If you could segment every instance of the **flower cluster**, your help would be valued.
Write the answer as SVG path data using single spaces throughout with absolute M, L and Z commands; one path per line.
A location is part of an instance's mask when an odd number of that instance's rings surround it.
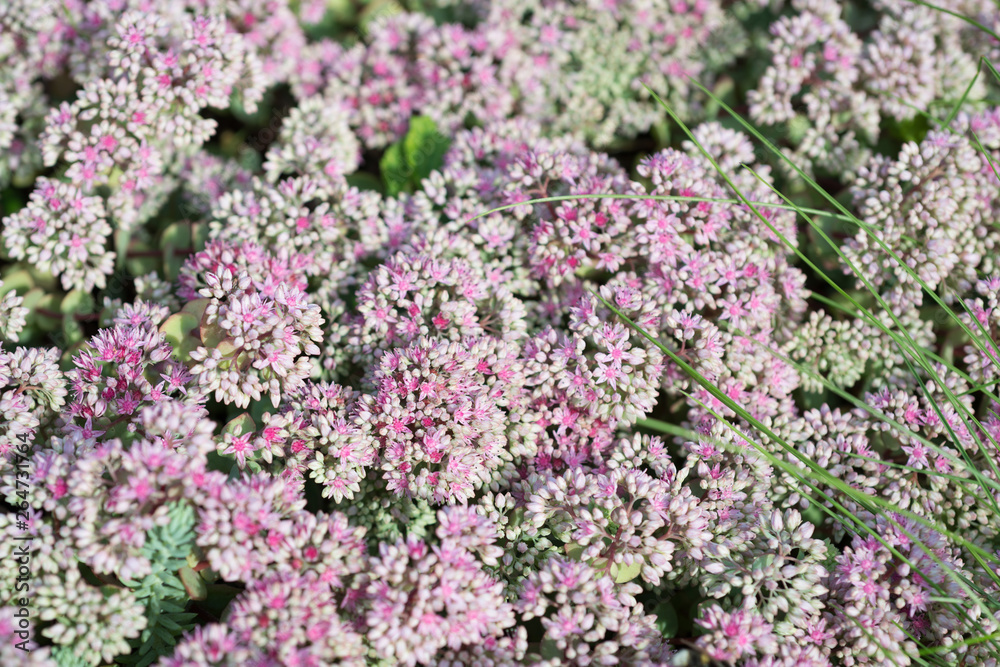
M 886 302 L 898 313 L 922 304 L 923 288 L 934 290 L 947 280 L 958 289 L 975 282 L 977 268 L 996 242 L 996 231 L 987 229 L 994 206 L 989 161 L 991 156 L 978 154 L 972 142 L 956 134 L 931 132 L 921 144 L 907 143 L 895 161 L 879 156 L 861 168 L 854 191 L 861 221 L 865 226 L 845 247 L 846 271 L 871 276 L 871 283 L 881 291 Z
M 640 664 L 665 657 L 665 649 L 649 615 L 645 614 L 641 603 L 637 603 L 634 596 L 641 589 L 635 584 L 616 585 L 612 578 L 584 563 L 553 556 L 526 581 L 516 604 L 517 611 L 523 620 L 540 619 L 545 630 L 543 642 L 552 644 L 566 665 L 606 664 Z
M 37 587 L 37 602 L 43 610 L 39 615 L 40 620 L 55 622 L 41 633 L 64 650 L 66 658 L 75 659 L 86 664 L 98 664 L 130 650 L 129 639 L 137 638 L 147 622 L 141 606 L 130 591 L 116 591 L 106 596 L 101 590 L 86 583 L 77 569 L 73 567 L 60 574 L 46 574 Z
M 348 101 L 354 130 L 365 145 L 377 149 L 404 134 L 411 116 L 426 115 L 448 132 L 460 128 L 468 116 L 486 122 L 502 119 L 515 110 L 551 126 L 555 132 L 581 132 L 596 145 L 604 146 L 649 130 L 661 117 L 649 88 L 659 92 L 687 118 L 699 115 L 704 101 L 686 77 L 701 77 L 707 84 L 748 47 L 743 27 L 728 18 L 721 3 L 711 0 L 675 4 L 662 0 L 637 5 L 622 3 L 609 10 L 598 3 L 557 1 L 526 3 L 500 2 L 481 9 L 467 7 L 475 17 L 471 28 L 455 23 L 437 24 L 421 14 L 396 14 L 372 22 L 362 43 L 349 48 L 323 41 L 307 49 L 307 66 L 296 82 L 296 95 L 306 98 L 322 90 L 324 98 Z
M 101 330 L 74 359 L 76 369 L 72 372 L 70 386 L 75 396 L 66 413 L 77 422 L 73 428 L 80 431 L 87 438 L 92 438 L 120 425 L 125 427 L 122 431 L 133 431 L 132 421 L 143 406 L 154 404 L 167 398 L 184 396 L 190 376 L 182 365 L 170 360 L 171 348 L 157 328 L 163 315 L 152 309 L 130 309 L 122 322 Z
M 282 123 L 281 132 L 269 149 L 263 167 L 269 181 L 277 182 L 282 174 L 328 178 L 332 185 L 336 185 L 338 177 L 354 172 L 358 168 L 360 147 L 354 134 L 350 130 L 348 114 L 342 109 L 337 113 L 338 109 L 317 98 L 308 98 L 291 110 Z
M 963 563 L 957 552 L 939 533 L 898 515 L 890 515 L 878 523 L 881 529 L 877 536 L 856 537 L 837 559 L 837 566 L 831 581 L 831 604 L 842 612 L 829 630 L 870 656 L 866 662 L 874 664 L 909 664 L 914 641 L 947 648 L 945 659 L 953 662 L 982 660 L 981 649 L 965 646 L 962 637 L 976 627 L 996 627 L 995 618 L 979 618 L 980 611 L 974 608 L 964 613 L 941 602 L 942 598 L 964 598 L 969 594 L 948 572 L 963 572 Z M 852 664 L 863 661 L 845 655 L 844 662 Z M 843 655 L 843 648 L 834 652 Z
M 311 664 L 364 666 L 367 652 L 361 638 L 339 614 L 338 604 L 328 581 L 312 572 L 290 575 L 272 574 L 265 578 L 253 580 L 243 595 L 234 604 L 227 624 L 238 645 L 259 647 L 261 653 L 274 664 Z
M 682 487 L 683 492 L 674 495 L 666 482 L 652 477 L 640 470 L 619 468 L 606 475 L 589 475 L 578 469 L 566 471 L 561 477 L 551 478 L 529 498 L 526 508 L 527 517 L 537 525 L 549 523 L 553 534 L 579 550 L 579 558 L 613 577 L 638 571 L 643 580 L 655 586 L 665 577 L 671 578 L 675 551 L 682 550 L 681 558 L 702 559 L 701 549 L 710 538 L 707 528 L 708 518 L 700 509 L 689 488 Z M 667 471 L 673 477 L 677 471 Z
M 0 412 L 3 418 L 0 428 L 0 453 L 3 457 L 2 465 L 7 468 L 12 450 L 24 440 L 33 441 L 38 436 L 43 424 L 53 421 L 64 405 L 67 394 L 66 379 L 59 370 L 59 352 L 56 348 L 42 349 L 21 347 L 11 352 L 0 350 Z
M 513 108 L 513 95 L 500 77 L 498 57 L 504 50 L 484 28 L 470 29 L 458 24 L 437 25 L 426 15 L 401 13 L 374 20 L 366 32 L 364 41 L 349 48 L 338 44 L 321 42 L 310 47 L 306 58 L 307 68 L 299 76 L 295 86 L 297 96 L 307 98 L 320 91 L 323 99 L 346 105 L 350 125 L 366 148 L 377 148 L 385 146 L 403 135 L 412 116 L 425 115 L 435 120 L 440 128 L 452 131 L 462 126 L 468 116 L 492 121 L 505 117 Z
M 52 665 L 609 665 L 683 665 L 697 657 L 745 667 L 919 664 L 993 665 L 1000 628 L 1000 287 L 999 111 L 985 108 L 993 83 L 969 83 L 979 55 L 1000 55 L 1000 41 L 955 14 L 997 29 L 1000 11 L 967 0 L 941 0 L 951 14 L 897 0 L 850 3 L 695 0 L 560 0 L 390 3 L 265 0 L 16 0 L 0 9 L 0 402 L 0 560 L 32 567 L 27 658 L 16 645 L 0 645 L 0 663 Z M 0 570 L 5 604 L 20 603 L 21 569 Z M 771 166 L 765 141 L 787 151 L 803 172 Z M 747 111 L 763 133 L 739 133 L 728 112 Z M 15 631 L 13 606 L 0 608 L 0 631 Z
M 37 79 L 54 77 L 65 54 L 65 43 L 70 35 L 58 17 L 59 2 L 33 2 L 19 1 L 7 3 L 0 11 L 3 38 L 0 42 L 0 148 L 6 155 L 0 163 L 0 185 L 5 185 L 12 181 L 22 184 L 29 183 L 38 166 L 37 139 L 46 109 L 43 87 Z
M 838 387 L 851 387 L 863 376 L 868 362 L 878 358 L 883 351 L 875 332 L 863 338 L 855 335 L 856 331 L 865 329 L 865 324 L 859 319 L 835 319 L 826 312 L 812 311 L 807 322 L 803 322 L 794 339 L 787 344 L 785 350 L 792 360 L 804 368 L 800 374 L 802 388 L 807 391 L 820 391 L 823 386 L 822 378 Z
M 438 651 L 446 648 L 460 657 L 463 648 L 473 652 L 481 645 L 488 649 L 506 648 L 514 658 L 525 647 L 504 640 L 503 631 L 515 623 L 514 607 L 503 599 L 501 584 L 493 579 L 471 553 L 454 540 L 446 537 L 439 546 L 432 547 L 419 540 L 380 545 L 378 557 L 372 559 L 359 600 L 368 630 L 367 638 L 380 655 L 406 665 L 430 662 Z
M 708 632 L 700 639 L 701 645 L 707 648 L 713 658 L 732 662 L 759 654 L 768 655 L 776 652 L 777 644 L 771 624 L 764 622 L 760 615 L 752 611 L 741 610 L 726 612 L 716 604 L 707 609 L 697 622 Z
M 519 48 L 507 48 L 502 60 L 502 78 L 522 92 L 524 113 L 550 121 L 557 132 L 582 132 L 598 146 L 612 143 L 617 137 L 630 137 L 649 129 L 662 115 L 649 90 L 653 91 L 685 117 L 695 116 L 703 100 L 688 77 L 697 78 L 703 85 L 712 86 L 715 76 L 747 46 L 741 26 L 728 19 L 722 3 L 713 1 L 618 3 L 609 8 L 597 2 L 574 2 L 559 0 L 524 3 L 507 1 L 491 3 L 489 14 L 482 24 L 494 40 L 513 41 Z
M 355 363 L 369 359 L 390 348 L 407 346 L 422 336 L 452 342 L 488 336 L 510 342 L 525 338 L 525 307 L 496 276 L 459 258 L 449 260 L 429 254 L 403 251 L 390 258 L 371 272 L 356 294 L 358 318 L 342 332 L 335 330 L 331 333 L 351 355 Z
M 38 181 L 31 206 L 4 222 L 4 240 L 15 258 L 25 257 L 33 266 L 61 277 L 66 289 L 102 287 L 113 269 L 114 254 L 106 248 L 113 228 L 126 232 L 155 214 L 174 185 L 171 162 L 205 142 L 214 133 L 215 123 L 198 115 L 206 106 L 227 107 L 236 87 L 244 87 L 244 99 L 251 105 L 262 93 L 252 75 L 257 62 L 238 35 L 230 33 L 221 17 L 127 11 L 115 17 L 89 17 L 85 11 L 77 18 L 94 39 L 100 35 L 107 45 L 79 75 L 82 86 L 72 103 L 65 102 L 49 110 L 43 135 L 37 138 L 46 167 L 58 164 L 67 182 Z M 37 14 L 56 13 L 55 4 Z M 60 28 L 72 34 L 77 29 L 68 25 Z
M 997 348 L 996 341 L 1000 340 L 1000 275 L 994 274 L 977 282 L 975 288 L 978 297 L 968 300 L 967 306 L 968 310 L 964 321 L 972 333 L 981 337 L 978 343 L 970 345 L 965 359 L 971 378 L 976 382 L 994 386 L 1000 378 L 1000 355 Z
M 246 270 L 235 273 L 228 267 L 204 275 L 207 286 L 198 292 L 206 300 L 200 324 L 203 345 L 191 352 L 191 358 L 197 362 L 190 370 L 204 391 L 215 392 L 215 399 L 246 408 L 251 399 L 258 400 L 266 392 L 276 408 L 279 404 L 282 390 L 289 391 L 300 385 L 311 373 L 309 355 L 319 354 L 317 343 L 322 339 L 320 308 L 308 302 L 305 294 L 295 286 L 282 283 L 275 286 L 271 275 L 256 282 Z
M 64 183 L 41 178 L 37 183 L 28 205 L 17 213 L 4 219 L 3 240 L 13 258 L 26 260 L 37 269 L 60 276 L 62 285 L 66 290 L 79 289 L 86 291 L 106 285 L 106 276 L 112 273 L 116 255 L 106 248 L 112 228 L 108 221 L 105 203 L 100 197 L 85 195 L 83 190 L 70 183 Z
M 5 291 L 0 300 L 0 340 L 9 340 L 16 341 L 18 335 L 26 324 L 26 317 L 29 309 L 23 307 L 24 298 L 17 295 L 15 290 Z M 3 282 L 0 280 L 0 288 L 3 288 Z
M 936 105 L 947 107 L 959 98 L 980 99 L 987 93 L 981 84 L 967 90 L 975 75 L 980 50 L 963 50 L 966 31 L 959 18 L 925 7 L 895 0 L 877 1 L 877 25 L 863 27 L 839 4 L 808 0 L 793 0 L 794 13 L 782 16 L 770 26 L 770 63 L 754 90 L 747 95 L 753 121 L 779 127 L 802 165 L 847 179 L 867 160 L 880 135 L 884 119 L 900 124 L 913 121 L 918 112 Z
M 455 502 L 472 496 L 475 489 L 489 483 L 502 463 L 523 451 L 516 441 L 509 443 L 508 430 L 514 430 L 505 408 L 517 407 L 518 396 L 504 380 L 520 372 L 503 345 L 433 342 L 420 338 L 415 343 L 384 355 L 372 379 L 376 391 L 361 397 L 352 417 L 360 438 L 378 452 L 388 491 L 425 498 L 437 503 Z M 501 384 L 491 389 L 486 380 L 486 374 L 499 376 Z

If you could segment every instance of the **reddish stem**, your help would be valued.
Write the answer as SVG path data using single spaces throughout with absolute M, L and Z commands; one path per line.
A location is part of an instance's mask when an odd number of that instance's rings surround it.
M 35 310 L 38 314 L 54 319 L 63 319 L 66 314 L 57 312 L 44 308 L 40 308 L 36 307 Z M 80 322 L 96 321 L 100 318 L 98 314 L 73 314 L 73 319 Z

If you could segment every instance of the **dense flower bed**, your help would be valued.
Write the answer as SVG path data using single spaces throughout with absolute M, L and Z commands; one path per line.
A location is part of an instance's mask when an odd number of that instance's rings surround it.
M 997 665 L 1000 648 L 1000 107 L 988 60 L 1000 57 L 1000 9 L 988 0 L 829 2 L 822 0 L 561 0 L 386 3 L 349 0 L 11 0 L 0 6 L 0 511 L 0 662 L 4 665 L 692 665 Z

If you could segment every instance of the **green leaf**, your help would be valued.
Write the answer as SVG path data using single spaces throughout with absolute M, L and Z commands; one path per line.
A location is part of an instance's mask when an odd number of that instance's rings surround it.
M 140 661 L 136 663 L 136 667 L 147 667 L 152 664 L 156 660 L 158 656 L 155 652 L 148 652 Z
M 216 451 L 211 451 L 207 453 L 208 469 L 210 470 L 220 472 L 228 472 L 232 464 L 232 460 L 231 457 L 223 456 Z
M 60 358 L 60 369 L 64 371 L 64 372 L 76 367 L 74 366 L 73 359 L 85 345 L 83 340 L 73 344 L 64 350 Z
M 263 416 L 265 414 L 270 414 L 275 412 L 275 409 L 269 397 L 265 395 L 261 400 L 251 400 L 248 410 L 255 423 L 264 421 Z
M 173 631 L 182 632 L 185 624 L 198 616 L 194 613 L 188 613 L 172 612 L 161 617 L 160 621 L 160 625 L 165 628 Z M 173 643 L 173 638 L 170 642 Z
M 732 97 L 735 89 L 735 84 L 731 77 L 725 76 L 717 81 L 713 92 L 720 98 Z M 707 117 L 713 120 L 717 119 L 721 108 L 715 98 L 711 98 L 706 105 L 706 109 L 705 113 Z
M 218 323 L 206 324 L 203 320 L 200 327 L 200 338 L 204 346 L 210 349 L 219 349 L 223 356 L 229 356 L 236 349 L 228 339 L 228 333 L 216 324 Z
M 809 507 L 801 513 L 803 520 L 811 523 L 817 526 L 821 524 L 825 516 L 820 506 L 814 502 L 810 502 Z
M 150 560 L 152 572 L 140 581 L 123 581 L 146 606 L 147 627 L 137 640 L 131 640 L 132 653 L 119 659 L 128 664 L 149 665 L 171 651 L 179 636 L 191 628 L 195 615 L 184 611 L 190 599 L 189 588 L 179 577 L 190 577 L 193 572 L 186 574 L 188 556 L 194 547 L 196 521 L 193 507 L 188 502 L 173 502 L 168 509 L 169 524 L 149 529 L 142 553 Z M 192 579 L 190 589 L 200 595 L 207 595 L 207 589 L 201 588 Z
M 403 141 L 403 152 L 407 166 L 411 173 L 410 179 L 412 184 L 417 185 L 433 171 L 442 166 L 444 156 L 451 142 L 443 134 L 439 132 L 433 120 L 425 116 L 417 116 L 410 119 L 410 127 Z
M 679 625 L 679 620 L 676 610 L 670 600 L 657 605 L 653 611 L 656 618 L 655 624 L 664 638 L 672 638 L 676 635 Z
M 0 288 L 0 297 L 11 291 L 15 291 L 19 294 L 23 295 L 35 286 L 35 282 L 31 275 L 31 273 L 25 270 L 18 270 L 3 276 L 2 280 L 3 284 Z
M 359 20 L 360 27 L 363 31 L 367 32 L 371 23 L 382 20 L 404 11 L 401 5 L 395 0 L 371 0 L 360 13 Z
M 237 348 L 230 339 L 226 338 L 218 341 L 214 346 L 221 353 L 223 357 L 227 357 L 233 354 Z
M 433 120 L 425 116 L 415 116 L 410 121 L 409 130 L 402 140 L 391 145 L 383 155 L 380 165 L 382 178 L 386 185 L 386 193 L 393 196 L 405 191 L 412 191 L 418 188 L 421 181 L 442 165 L 444 156 L 450 144 L 450 140 L 439 132 Z
M 375 175 L 365 172 L 358 172 L 358 173 L 347 175 L 346 179 L 349 186 L 356 187 L 360 190 L 368 190 L 377 192 L 381 194 L 385 194 L 385 188 L 382 182 Z
M 163 615 L 158 620 L 159 626 L 169 631 L 180 631 L 181 626 L 167 615 Z M 171 644 L 175 642 L 172 635 L 164 643 Z
M 165 644 L 169 646 L 173 644 L 174 638 L 172 634 L 163 627 L 158 625 L 153 630 L 154 634 Z
M 917 115 L 912 118 L 901 121 L 893 121 L 890 126 L 891 133 L 900 140 L 906 142 L 910 141 L 919 143 L 924 139 L 930 128 L 929 122 L 927 118 L 921 115 Z
M 795 115 L 788 123 L 788 131 L 789 141 L 795 145 L 799 144 L 805 136 L 811 127 L 811 123 L 807 117 L 800 115 Z
M 40 287 L 50 292 L 55 292 L 61 290 L 61 282 L 57 276 L 47 271 L 42 271 L 33 266 L 30 266 L 26 269 L 30 272 L 36 287 Z
M 124 269 L 131 275 L 135 276 L 139 276 L 154 272 L 159 272 L 161 268 L 161 257 L 157 255 L 148 256 L 144 255 L 130 258 L 126 257 Z M 145 244 L 137 244 L 133 249 L 137 252 L 146 252 L 156 250 Z
M 580 561 L 585 547 L 578 544 L 567 544 L 564 549 L 566 553 L 567 558 L 576 561 Z
M 547 637 L 541 642 L 540 650 L 542 658 L 548 660 L 555 659 L 559 659 L 563 657 L 563 653 L 558 647 L 554 639 Z
M 228 584 L 208 584 L 208 598 L 199 606 L 220 619 L 231 601 L 241 593 L 241 589 L 232 586 Z
M 90 667 L 92 663 L 89 661 L 75 655 L 73 646 L 60 646 L 53 648 L 51 655 L 53 659 L 59 667 Z
M 188 334 L 181 342 L 178 346 L 174 348 L 173 353 L 177 359 L 183 362 L 187 362 L 191 360 L 191 353 L 199 347 L 201 346 L 201 341 L 196 337 Z
M 60 347 L 77 344 L 83 341 L 84 337 L 84 332 L 80 323 L 72 317 L 67 316 L 62 319 L 62 332 L 65 339 Z
M 95 302 L 90 292 L 77 289 L 74 289 L 65 295 L 62 300 L 60 306 L 60 311 L 65 314 L 84 314 L 93 312 L 95 306 Z
M 199 320 L 196 316 L 189 313 L 181 312 L 167 318 L 160 327 L 159 331 L 164 334 L 166 341 L 172 345 L 177 346 L 193 331 L 199 326 Z
M 222 432 L 231 434 L 237 436 L 242 435 L 256 431 L 256 426 L 251 416 L 246 412 L 244 412 L 231 420 L 223 427 Z
M 190 249 L 193 243 L 190 223 L 173 223 L 165 229 L 161 237 L 160 245 L 163 251 L 164 269 L 167 279 L 175 282 L 185 259 L 185 255 L 177 252 Z
M 0 198 L 0 207 L 2 207 L 2 213 L 4 217 L 12 214 L 24 207 L 25 203 L 24 197 L 20 195 L 17 191 L 12 188 L 5 188 L 1 191 Z
M 380 162 L 380 170 L 385 186 L 386 194 L 393 196 L 397 195 L 405 189 L 408 182 L 408 173 L 403 154 L 402 144 L 397 142 L 389 147 L 385 152 Z
M 189 566 L 186 565 L 179 570 L 180 578 L 184 586 L 185 591 L 190 598 L 196 600 L 204 600 L 207 596 L 207 584 L 203 578 Z
M 766 554 L 756 558 L 751 565 L 751 570 L 763 570 L 771 566 L 775 560 L 775 554 Z
M 200 319 L 193 314 L 182 311 L 167 318 L 160 327 L 159 331 L 164 334 L 165 339 L 173 348 L 172 355 L 176 360 L 185 361 L 190 361 L 190 353 L 200 345 L 200 340 L 191 334 L 198 329 Z
M 204 249 L 210 236 L 210 232 L 209 225 L 205 222 L 200 222 L 192 224 L 192 246 L 196 252 Z
M 113 236 L 114 240 L 116 269 L 120 270 L 124 268 L 127 260 L 127 255 L 129 244 L 131 239 L 129 231 L 123 230 L 116 230 Z
M 670 146 L 671 136 L 671 131 L 669 122 L 664 119 L 662 119 L 655 123 L 651 129 L 651 132 L 657 146 L 661 148 L 665 148 Z
M 625 583 L 634 579 L 641 573 L 642 568 L 645 564 L 645 560 L 638 559 L 631 565 L 625 566 L 621 566 L 616 563 L 611 565 L 611 575 L 614 579 L 616 583 Z
M 180 311 L 184 313 L 189 313 L 193 315 L 197 318 L 199 325 L 202 320 L 207 306 L 211 303 L 211 299 L 207 298 L 200 298 L 186 303 Z
M 37 309 L 42 309 L 53 312 L 59 312 L 60 297 L 53 294 L 44 294 L 35 304 L 35 313 L 36 317 L 35 322 L 39 329 L 46 332 L 52 332 L 61 328 L 62 322 L 62 318 L 52 317 L 37 312 Z

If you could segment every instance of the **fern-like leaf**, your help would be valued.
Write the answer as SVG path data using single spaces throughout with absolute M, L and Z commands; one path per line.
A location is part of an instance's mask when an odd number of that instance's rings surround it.
M 169 524 L 149 530 L 142 552 L 151 562 L 152 572 L 140 581 L 125 582 L 146 605 L 147 626 L 138 639 L 134 640 L 132 653 L 119 659 L 120 663 L 146 667 L 162 656 L 171 652 L 179 637 L 192 627 L 196 614 L 184 611 L 189 598 L 178 572 L 186 563 L 194 542 L 195 513 L 191 505 L 182 501 L 170 504 L 168 512 Z

